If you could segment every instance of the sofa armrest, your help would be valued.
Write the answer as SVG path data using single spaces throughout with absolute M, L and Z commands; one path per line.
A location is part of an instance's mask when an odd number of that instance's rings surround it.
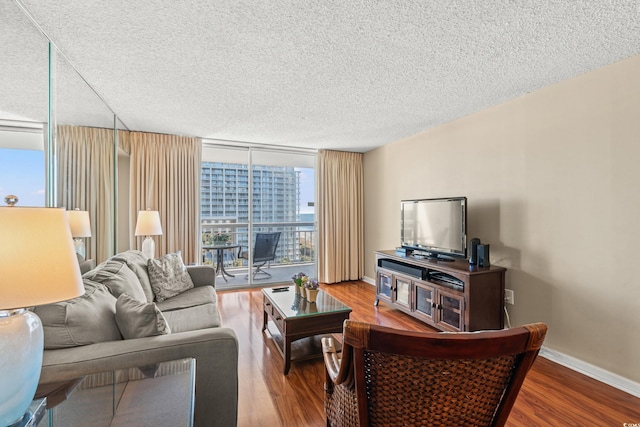
M 204 266 L 200 265 L 198 266 L 187 266 L 187 270 L 189 273 L 193 283 L 195 287 L 209 285 L 215 287 L 215 283 L 216 273 L 215 269 L 211 266 Z
M 91 374 L 135 367 L 151 365 L 162 362 L 192 357 L 196 359 L 196 389 L 194 419 L 196 427 L 209 426 L 237 426 L 238 378 L 238 343 L 235 333 L 230 328 L 211 328 L 199 330 L 144 338 L 106 342 L 71 348 L 44 351 L 40 385 L 61 382 Z

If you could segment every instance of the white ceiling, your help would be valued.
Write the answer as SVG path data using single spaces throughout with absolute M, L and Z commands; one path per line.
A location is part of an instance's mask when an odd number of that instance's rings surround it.
M 338 149 L 364 152 L 596 68 L 640 53 L 640 2 L 581 0 L 484 0 L 450 1 L 387 0 L 374 1 L 338 0 L 254 0 L 155 0 L 140 2 L 127 0 L 20 0 L 28 12 L 129 129 L 209 138 L 301 147 Z

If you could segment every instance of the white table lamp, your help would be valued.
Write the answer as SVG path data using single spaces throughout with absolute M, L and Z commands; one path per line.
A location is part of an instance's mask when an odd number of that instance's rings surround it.
M 135 232 L 135 236 L 147 236 L 143 242 L 142 249 L 142 253 L 148 258 L 155 258 L 155 244 L 151 236 L 162 235 L 162 228 L 158 211 L 145 210 L 147 211 L 139 211 Z
M 38 316 L 25 308 L 69 299 L 82 295 L 84 290 L 78 262 L 75 252 L 66 211 L 61 208 L 32 208 L 11 206 L 0 208 L 0 237 L 2 241 L 0 248 L 0 376 L 2 383 L 0 390 L 0 425 L 10 425 L 20 420 L 33 400 L 41 372 L 44 342 L 42 325 Z M 45 250 L 46 256 L 39 256 L 41 248 Z
M 73 239 L 75 251 L 84 258 L 86 258 L 85 244 L 83 238 L 91 237 L 91 231 L 89 215 L 88 211 L 81 211 L 76 208 L 75 210 L 69 211 L 67 213 Z

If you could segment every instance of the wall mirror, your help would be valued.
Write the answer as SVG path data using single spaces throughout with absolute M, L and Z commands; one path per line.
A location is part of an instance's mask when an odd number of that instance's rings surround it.
M 0 13 L 3 18 L 0 34 L 3 61 L 0 65 L 0 169 L 0 195 L 4 199 L 5 194 L 17 194 L 23 202 L 19 205 L 59 206 L 90 211 L 92 236 L 86 239 L 86 254 L 100 262 L 115 253 L 118 243 L 116 229 L 119 212 L 117 199 L 118 187 L 118 166 L 117 129 L 126 129 L 110 109 L 23 11 L 13 0 L 0 0 Z M 33 179 L 24 178 L 18 173 L 20 169 Z M 14 167 L 2 167 L 5 163 Z

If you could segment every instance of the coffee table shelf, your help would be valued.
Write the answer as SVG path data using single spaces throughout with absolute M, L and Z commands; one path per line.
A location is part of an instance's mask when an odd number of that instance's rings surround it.
M 263 288 L 263 331 L 268 331 L 284 360 L 284 375 L 288 374 L 292 361 L 305 360 L 321 356 L 322 350 L 320 340 L 323 335 L 342 332 L 343 323 L 349 316 L 351 309 L 333 297 L 321 290 L 315 303 L 311 303 L 295 294 L 295 286 L 290 286 L 285 292 L 274 291 L 274 288 Z M 271 324 L 275 328 L 268 328 Z

